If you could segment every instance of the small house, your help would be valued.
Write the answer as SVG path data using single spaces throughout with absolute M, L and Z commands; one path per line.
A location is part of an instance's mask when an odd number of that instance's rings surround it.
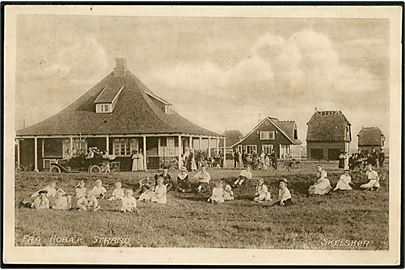
M 277 157 L 281 159 L 290 157 L 297 158 L 301 158 L 301 146 L 302 142 L 298 139 L 298 130 L 295 121 L 281 121 L 276 118 L 266 117 L 250 132 L 239 141 L 232 145 L 232 148 L 241 152 L 251 154 L 255 152 L 259 154 L 263 151 L 264 153 L 269 154 L 274 151 Z
M 87 92 L 66 108 L 48 119 L 23 129 L 16 131 L 17 149 L 17 164 L 36 171 L 41 170 L 48 170 L 51 162 L 60 159 L 68 159 L 76 153 L 84 152 L 91 147 L 95 147 L 116 157 L 115 161 L 120 163 L 120 169 L 126 171 L 131 170 L 131 153 L 134 151 L 143 152 L 144 167 L 148 169 L 158 169 L 163 161 L 179 159 L 185 152 L 201 148 L 203 144 L 208 146 L 205 150 L 210 155 L 212 146 L 219 147 L 219 142 L 224 136 L 198 126 L 178 114 L 171 103 L 153 93 L 133 74 L 128 70 L 125 59 L 117 58 L 114 70 Z
M 374 148 L 378 151 L 382 148 L 384 147 L 385 137 L 382 131 L 377 127 L 363 127 L 359 133 L 358 134 L 358 150 L 365 153 L 368 153 L 372 151 L 372 148 Z
M 337 160 L 341 152 L 349 152 L 349 146 L 352 139 L 351 136 L 351 125 L 345 116 L 341 111 L 316 111 L 307 123 L 308 128 L 307 131 L 307 158 L 317 160 Z

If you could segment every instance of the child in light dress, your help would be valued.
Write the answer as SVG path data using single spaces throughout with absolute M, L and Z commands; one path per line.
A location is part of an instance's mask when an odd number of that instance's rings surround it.
M 39 193 L 38 194 L 36 198 L 35 198 L 33 203 L 32 204 L 32 208 L 39 210 L 42 209 L 49 209 L 49 200 L 47 196 L 47 190 L 41 190 L 37 192 Z
M 220 203 L 224 202 L 224 191 L 223 186 L 221 182 L 217 182 L 216 181 L 215 186 L 212 190 L 212 194 L 208 201 L 212 203 Z
M 234 193 L 231 186 L 228 183 L 225 187 L 224 192 L 224 200 L 227 201 L 234 200 Z
M 121 182 L 116 182 L 115 184 L 115 188 L 112 193 L 112 196 L 108 199 L 109 201 L 120 200 L 124 197 L 124 189 L 122 189 L 122 185 Z
M 324 195 L 328 193 L 332 188 L 329 179 L 328 180 L 327 175 L 326 171 L 322 169 L 321 165 L 317 165 L 316 168 L 317 172 L 316 173 L 316 179 L 313 185 L 310 186 L 308 190 L 308 194 L 311 195 Z
M 55 199 L 55 203 L 53 207 L 51 208 L 58 210 L 62 210 L 66 211 L 71 209 L 71 205 L 72 197 L 64 192 L 62 189 L 58 189 L 56 195 Z
M 334 191 L 339 190 L 345 191 L 346 190 L 352 190 L 352 188 L 350 185 L 352 180 L 348 170 L 347 168 L 344 172 L 344 174 L 340 176 L 340 178 L 335 188 L 334 187 Z
M 121 199 L 122 204 L 121 211 L 122 212 L 132 212 L 136 210 L 136 200 L 133 196 L 133 190 L 131 189 L 126 189 L 125 192 L 124 196 Z
M 155 188 L 154 194 L 151 200 L 153 202 L 157 203 L 166 204 L 167 202 L 166 192 L 167 193 L 166 185 L 163 184 L 164 180 L 163 177 L 159 176 L 157 180 L 157 185 Z
M 262 178 L 258 178 L 258 183 L 256 187 L 256 196 L 254 199 L 254 201 L 259 202 L 267 201 L 271 201 L 271 195 L 269 191 L 268 190 L 267 185 L 264 184 L 264 179 Z
M 283 178 L 279 183 L 279 192 L 278 201 L 280 206 L 287 206 L 292 204 L 291 195 L 291 194 L 288 188 L 287 187 L 287 183 L 288 183 L 286 178 Z
M 85 182 L 84 181 L 80 181 L 76 186 L 76 197 L 75 195 L 76 201 L 76 205 L 79 210 L 86 210 L 87 208 L 87 201 L 86 197 L 87 189 L 85 186 Z
M 92 194 L 98 199 L 104 198 L 107 191 L 102 185 L 102 181 L 99 179 L 95 181 L 95 185 L 92 190 Z

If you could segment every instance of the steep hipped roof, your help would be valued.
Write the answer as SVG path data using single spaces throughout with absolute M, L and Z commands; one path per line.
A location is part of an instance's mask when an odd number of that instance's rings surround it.
M 294 129 L 296 126 L 295 121 L 281 121 L 276 118 L 270 117 L 266 117 L 259 123 L 247 134 L 240 140 L 234 143 L 231 147 L 233 147 L 242 142 L 247 138 L 255 131 L 265 122 L 263 121 L 269 121 L 290 141 L 294 144 L 298 145 L 303 143 L 299 140 L 294 138 Z
M 350 123 L 341 111 L 316 111 L 312 116 L 308 122 L 307 137 L 307 141 L 324 141 L 335 142 L 350 141 L 346 139 L 345 132 L 345 128 L 347 125 L 351 125 Z
M 382 144 L 382 140 L 384 140 L 384 135 L 382 131 L 377 127 L 363 127 L 357 136 L 358 136 L 358 146 L 381 146 Z
M 238 142 L 243 136 L 243 134 L 238 130 L 226 130 L 225 132 L 224 130 L 223 136 L 227 137 L 226 138 L 226 147 L 230 147 L 234 144 Z M 223 143 L 222 144 L 223 146 Z
M 177 133 L 208 136 L 223 136 L 198 126 L 189 121 L 174 111 L 170 113 L 165 113 L 157 100 L 152 100 L 149 94 L 154 94 L 134 75 L 130 72 L 126 71 L 125 75 L 118 78 L 114 76 L 114 72 L 111 73 L 98 83 L 91 89 L 66 108 L 55 115 L 43 121 L 26 128 L 17 131 L 17 136 L 62 135 L 73 135 L 77 134 L 86 135 L 141 134 L 150 134 Z M 107 85 L 110 87 L 106 96 L 108 100 L 114 93 L 118 93 L 115 88 L 123 86 L 122 90 L 119 94 L 115 108 L 112 113 L 96 113 L 94 102 Z M 111 90 L 114 85 L 115 89 Z M 103 98 L 99 100 L 107 100 Z
M 94 102 L 95 103 L 111 103 L 123 87 L 124 85 L 124 76 L 115 77 L 113 76 L 108 82 L 107 84 L 101 92 Z

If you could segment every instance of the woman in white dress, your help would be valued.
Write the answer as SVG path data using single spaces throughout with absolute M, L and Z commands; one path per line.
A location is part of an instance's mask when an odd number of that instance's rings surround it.
M 132 159 L 132 172 L 135 172 L 139 170 L 138 165 L 139 160 L 139 156 L 137 152 L 137 151 L 134 150 L 132 153 L 131 157 Z
M 341 176 L 334 190 L 334 191 L 339 190 L 343 190 L 341 191 L 348 190 L 352 190 L 352 187 L 350 185 L 351 181 L 351 177 L 349 173 L 349 170 L 346 169 L 343 175 L 341 175 Z
M 166 192 L 167 193 L 166 185 L 163 184 L 164 180 L 162 176 L 161 178 L 160 175 L 157 180 L 157 185 L 155 188 L 154 195 L 151 200 L 153 202 L 157 203 L 166 204 L 167 202 Z
M 329 179 L 327 178 L 327 174 L 325 170 L 323 170 L 321 166 L 317 165 L 316 181 L 315 181 L 314 185 L 310 186 L 308 190 L 309 195 L 322 195 L 327 194 L 332 188 Z
M 139 171 L 143 171 L 145 170 L 144 167 L 144 158 L 142 149 L 141 148 L 138 154 L 138 161 L 137 168 Z

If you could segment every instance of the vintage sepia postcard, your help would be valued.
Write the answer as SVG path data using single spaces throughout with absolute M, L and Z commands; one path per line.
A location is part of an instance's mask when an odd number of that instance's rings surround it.
M 402 5 L 303 6 L 177 5 L 172 6 L 52 5 L 9 5 L 4 5 L 4 125 L 3 262 L 7 264 L 199 265 L 401 265 L 400 243 L 402 177 L 401 173 L 402 11 Z

